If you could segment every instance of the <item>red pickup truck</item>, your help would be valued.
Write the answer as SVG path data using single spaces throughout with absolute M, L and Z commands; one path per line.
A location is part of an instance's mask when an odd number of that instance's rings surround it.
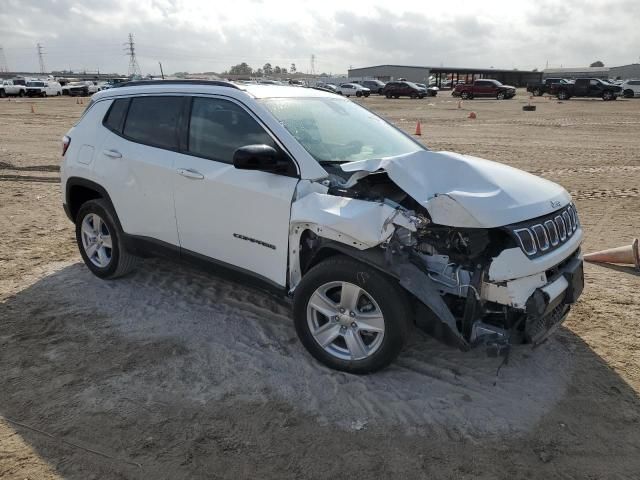
M 462 99 L 485 98 L 495 98 L 499 100 L 513 98 L 516 93 L 516 89 L 512 86 L 504 85 L 498 81 L 493 79 L 483 79 L 477 80 L 470 84 L 458 84 L 452 92 L 453 97 L 461 97 Z

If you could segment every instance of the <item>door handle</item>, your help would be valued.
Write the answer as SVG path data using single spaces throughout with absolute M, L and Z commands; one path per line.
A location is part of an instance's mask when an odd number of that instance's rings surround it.
M 189 169 L 181 168 L 177 170 L 179 174 L 187 178 L 194 179 L 204 179 L 204 175 L 199 172 L 195 170 L 191 169 Z
M 119 152 L 115 150 L 103 150 L 103 154 L 106 156 L 113 158 L 121 158 L 122 156 L 123 155 Z

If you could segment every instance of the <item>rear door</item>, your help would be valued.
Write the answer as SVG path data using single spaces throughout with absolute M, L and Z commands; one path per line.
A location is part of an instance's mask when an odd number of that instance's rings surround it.
M 298 178 L 266 172 L 236 169 L 233 165 L 233 154 L 237 148 L 248 145 L 267 144 L 281 151 L 283 156 L 288 158 L 279 145 L 252 113 L 236 100 L 217 97 L 193 97 L 190 106 L 188 134 L 186 140 L 186 153 L 178 157 L 173 182 L 176 215 L 181 247 L 187 251 L 211 258 L 233 268 L 238 268 L 281 286 L 286 285 L 290 209 Z
M 139 96 L 141 97 L 116 99 L 112 104 L 103 122 L 106 131 L 100 147 L 96 153 L 95 172 L 103 185 L 109 193 L 124 231 L 129 234 L 156 240 L 175 246 L 179 246 L 173 201 L 173 183 L 175 179 L 175 160 L 179 146 L 178 137 L 178 127 L 182 118 L 186 98 L 179 96 Z

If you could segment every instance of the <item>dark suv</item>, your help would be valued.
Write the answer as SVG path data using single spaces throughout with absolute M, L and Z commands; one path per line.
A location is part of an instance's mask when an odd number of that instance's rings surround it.
M 411 98 L 424 98 L 426 95 L 426 90 L 418 86 L 414 83 L 406 81 L 401 81 L 397 82 L 388 82 L 382 90 L 381 94 L 385 95 L 388 98 L 398 98 L 401 96 L 407 96 Z
M 376 93 L 382 95 L 383 90 L 385 86 L 385 83 L 379 80 L 360 80 L 362 81 L 353 82 L 359 84 L 365 87 L 370 89 L 371 93 Z

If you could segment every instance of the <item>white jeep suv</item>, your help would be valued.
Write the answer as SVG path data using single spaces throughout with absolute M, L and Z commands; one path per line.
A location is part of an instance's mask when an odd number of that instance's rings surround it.
M 208 265 L 221 274 L 229 274 L 293 299 L 294 324 L 301 342 L 316 359 L 333 368 L 356 373 L 372 372 L 389 364 L 398 355 L 415 324 L 463 350 L 482 344 L 493 352 L 505 352 L 512 343 L 541 343 L 564 319 L 584 287 L 580 246 L 583 234 L 571 197 L 562 187 L 508 166 L 451 152 L 433 152 L 370 111 L 338 95 L 315 89 L 265 85 L 238 86 L 227 82 L 136 82 L 96 93 L 81 119 L 64 137 L 61 174 L 65 211 L 75 224 L 78 247 L 89 270 L 107 280 L 130 272 L 138 256 L 172 254 Z

